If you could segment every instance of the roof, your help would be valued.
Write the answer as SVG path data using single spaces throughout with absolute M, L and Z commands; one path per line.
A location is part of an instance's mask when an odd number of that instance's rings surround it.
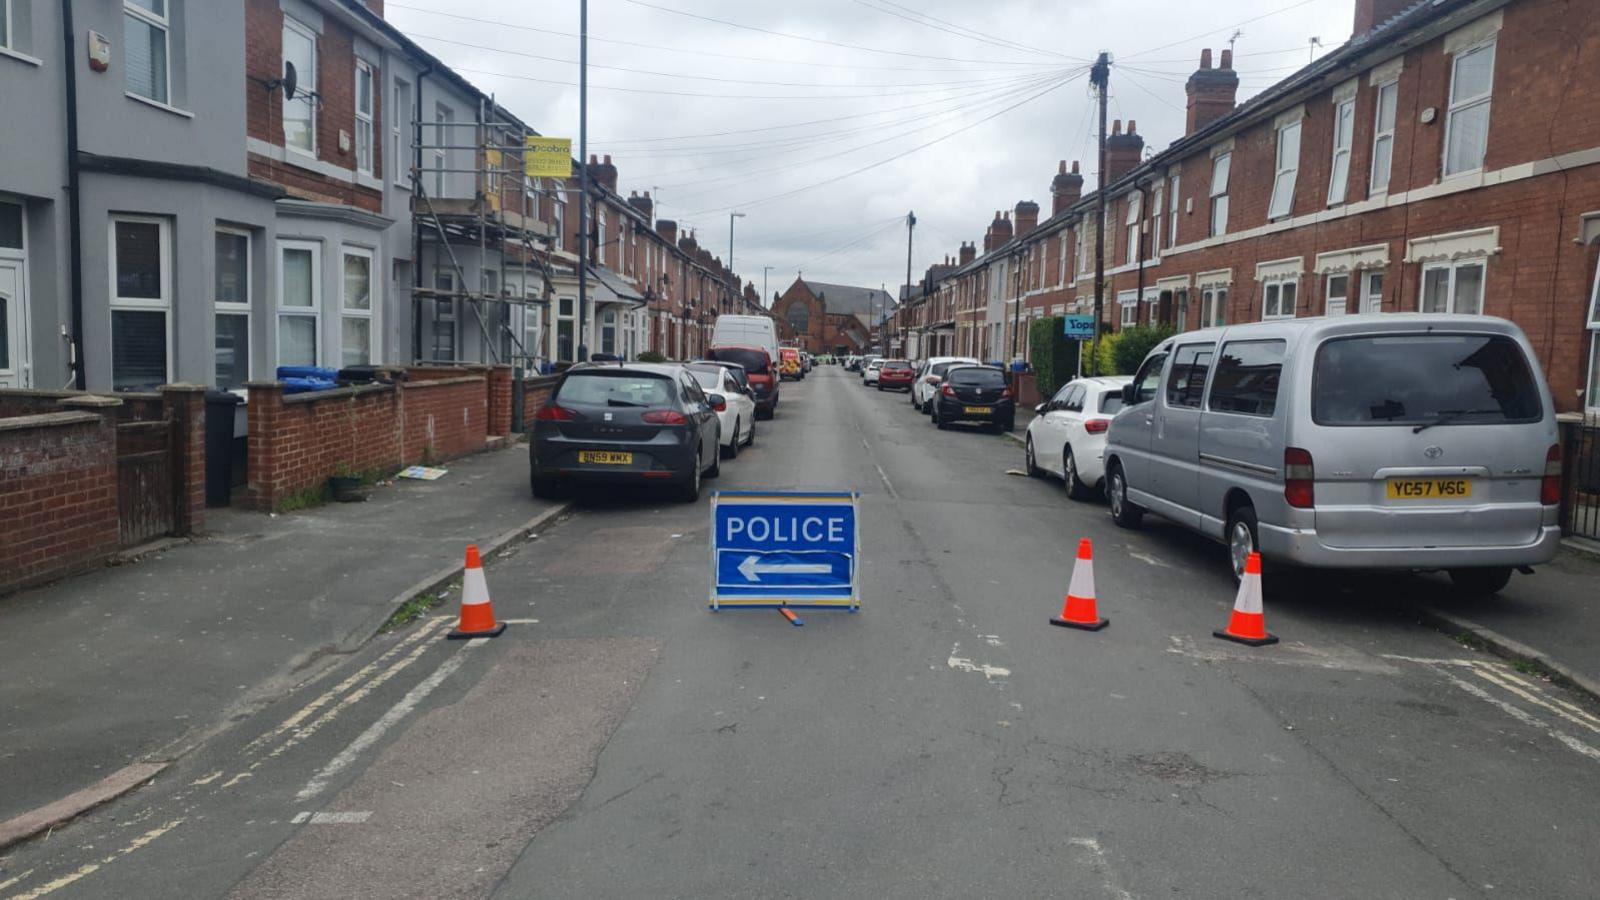
M 892 296 L 884 290 L 802 280 L 812 293 L 823 298 L 827 312 L 831 314 L 849 314 L 868 317 L 876 310 L 883 316 L 893 311 L 895 302 Z

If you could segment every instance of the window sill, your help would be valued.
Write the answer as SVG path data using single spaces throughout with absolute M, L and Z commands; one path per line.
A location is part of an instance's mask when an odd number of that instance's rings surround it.
M 194 119 L 194 113 L 130 92 L 124 92 L 127 98 L 151 107 L 186 119 Z
M 32 56 L 4 46 L 0 46 L 0 57 L 9 58 L 37 67 L 42 67 L 43 63 L 41 59 Z

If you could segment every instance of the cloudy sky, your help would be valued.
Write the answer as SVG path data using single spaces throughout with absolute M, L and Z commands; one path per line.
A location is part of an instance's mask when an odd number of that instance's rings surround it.
M 994 212 L 1033 199 L 1049 214 L 1049 184 L 1059 160 L 1080 160 L 1093 188 L 1093 117 L 1086 67 L 1099 50 L 1113 54 L 1110 117 L 1136 121 L 1150 148 L 1162 148 L 1183 134 L 1184 82 L 1204 47 L 1224 48 L 1234 32 L 1241 101 L 1308 63 L 1313 35 L 1329 50 L 1349 38 L 1354 0 L 815 0 L 804 4 L 717 0 L 590 0 L 589 148 L 613 156 L 622 192 L 651 190 L 659 210 L 726 260 L 730 211 L 746 214 L 735 224 L 734 268 L 759 289 L 768 266 L 767 301 L 801 271 L 815 280 L 874 286 L 904 282 L 907 210 L 915 210 L 914 277 L 968 240 L 979 241 Z M 387 18 L 546 135 L 578 137 L 578 1 L 388 0 Z

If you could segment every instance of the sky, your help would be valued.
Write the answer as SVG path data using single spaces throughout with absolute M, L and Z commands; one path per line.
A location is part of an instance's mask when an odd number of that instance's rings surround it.
M 1136 121 L 1150 151 L 1183 136 L 1186 77 L 1197 67 L 1202 48 L 1225 48 L 1233 32 L 1241 102 L 1350 38 L 1354 0 L 817 0 L 802 4 L 736 0 L 590 0 L 588 151 L 613 156 L 621 193 L 651 190 L 659 218 L 671 218 L 727 262 L 732 212 L 734 269 L 770 301 L 802 272 L 808 280 L 890 288 L 905 282 L 908 211 L 917 215 L 912 250 L 913 280 L 968 240 L 979 244 L 995 212 L 1032 199 L 1050 213 L 1050 184 L 1060 160 L 1081 160 L 1087 190 L 1094 189 L 1094 118 L 1086 67 L 1100 50 L 1112 54 L 1109 118 Z M 578 0 L 386 0 L 386 18 L 543 134 L 579 140 Z

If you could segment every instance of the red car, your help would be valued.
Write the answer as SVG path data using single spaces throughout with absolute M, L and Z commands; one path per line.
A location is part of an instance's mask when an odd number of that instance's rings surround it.
M 735 363 L 743 367 L 752 391 L 752 397 L 756 404 L 756 418 L 761 419 L 772 419 L 779 400 L 779 384 L 775 362 L 765 349 L 749 346 L 713 346 L 706 351 L 705 356 L 708 360 Z
M 877 382 L 877 390 L 903 390 L 910 391 L 915 377 L 915 372 L 911 364 L 905 360 L 888 360 L 882 364 Z

